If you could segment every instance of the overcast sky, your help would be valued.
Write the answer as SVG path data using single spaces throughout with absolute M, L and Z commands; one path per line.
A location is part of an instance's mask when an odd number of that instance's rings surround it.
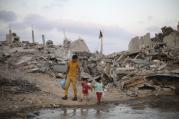
M 13 32 L 16 32 L 21 38 L 21 40 L 27 40 L 31 41 L 31 29 L 33 25 L 35 33 L 35 40 L 41 43 L 41 35 L 45 34 L 46 39 L 52 40 L 57 44 L 62 43 L 64 37 L 63 32 L 65 32 L 67 37 L 72 41 L 78 39 L 79 37 L 84 39 L 92 52 L 99 49 L 99 31 L 101 28 L 103 33 L 104 39 L 104 52 L 106 53 L 117 52 L 123 50 L 127 50 L 130 39 L 135 36 L 139 35 L 143 35 L 149 31 L 152 35 L 157 32 L 160 32 L 160 28 L 163 26 L 171 26 L 175 28 L 179 20 L 179 0 L 0 0 L 0 40 L 4 40 L 9 26 L 12 28 Z

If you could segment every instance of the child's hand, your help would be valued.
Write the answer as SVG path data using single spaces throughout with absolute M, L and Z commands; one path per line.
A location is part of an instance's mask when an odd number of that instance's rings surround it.
M 81 81 L 81 76 L 79 74 L 77 77 L 78 82 L 79 81 Z

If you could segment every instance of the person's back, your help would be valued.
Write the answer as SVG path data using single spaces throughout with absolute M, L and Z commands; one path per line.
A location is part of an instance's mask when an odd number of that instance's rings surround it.
M 72 78 L 76 78 L 79 74 L 78 68 L 79 70 L 79 65 L 77 61 L 74 61 L 72 60 L 68 62 L 69 71 L 68 72 L 67 76 Z
M 95 87 L 97 100 L 97 104 L 100 104 L 101 103 L 101 99 L 103 92 L 103 85 L 101 81 L 101 79 L 96 79 Z
M 82 88 L 81 101 L 83 101 L 86 97 L 87 102 L 89 100 L 88 96 L 90 88 L 92 90 L 91 86 L 89 84 L 87 79 L 82 79 L 82 84 L 81 82 Z
M 103 84 L 99 82 L 96 82 L 95 84 L 95 88 L 96 92 L 103 92 Z
M 89 82 L 85 81 L 83 82 L 82 83 L 82 90 L 83 94 L 88 95 L 89 88 L 90 90 L 91 88 L 88 83 Z
M 62 97 L 62 99 L 67 100 L 68 96 L 68 90 L 71 83 L 72 83 L 74 93 L 74 97 L 73 100 L 76 101 L 77 99 L 77 90 L 76 86 L 77 82 L 77 78 L 79 78 L 80 72 L 80 67 L 77 61 L 78 58 L 77 55 L 73 55 L 72 60 L 67 63 L 68 67 L 67 70 L 67 78 L 65 88 L 65 95 L 66 96 Z

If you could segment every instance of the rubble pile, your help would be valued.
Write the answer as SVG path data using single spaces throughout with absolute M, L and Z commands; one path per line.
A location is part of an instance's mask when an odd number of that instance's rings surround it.
M 67 67 L 66 65 L 68 60 L 72 58 L 71 57 L 74 53 L 79 55 L 81 61 L 84 60 L 86 55 L 90 56 L 91 54 L 88 52 L 84 52 L 89 50 L 87 46 L 83 40 L 78 40 L 71 43 L 71 42 L 66 39 L 64 41 L 64 46 L 59 45 L 54 45 L 52 40 L 47 40 L 46 45 L 44 46 L 40 44 L 26 42 L 22 42 L 18 41 L 21 46 L 13 47 L 10 45 L 5 44 L 1 44 L 0 59 L 0 65 L 2 66 L 6 66 L 7 70 L 8 69 L 14 70 L 18 72 L 35 73 L 46 73 L 50 75 L 55 78 L 65 78 Z M 75 44 L 78 43 L 82 49 L 77 48 L 75 47 L 79 47 Z M 74 49 L 78 49 L 78 53 L 77 50 L 75 53 Z M 73 48 L 70 47 L 74 46 L 73 47 Z M 83 66 L 85 66 L 84 63 Z
M 49 47 L 53 47 L 53 41 L 52 40 L 48 40 L 46 43 L 46 46 Z
M 141 50 L 137 51 L 128 51 L 117 53 L 112 54 L 107 56 L 100 57 L 95 54 L 87 55 L 82 56 L 82 53 L 81 55 L 82 57 L 80 62 L 82 63 L 82 77 L 87 77 L 91 80 L 93 80 L 98 77 L 102 78 L 103 82 L 108 89 L 115 87 L 122 91 L 126 92 L 126 95 L 131 96 L 139 96 L 154 95 L 169 94 L 173 94 L 177 93 L 176 90 L 178 90 L 179 80 L 179 63 L 178 65 L 179 57 L 179 49 L 173 49 L 161 46 L 160 46 L 153 49 L 145 48 Z M 162 49 L 160 50 L 157 49 Z
M 8 66 L 8 68 L 13 69 L 17 71 L 21 71 L 29 73 L 51 73 L 52 76 L 52 72 L 51 71 L 58 72 L 58 67 L 65 64 L 67 59 L 64 58 L 66 58 L 63 50 L 59 48 L 49 48 L 45 50 L 41 51 L 38 50 L 38 48 L 34 49 L 24 49 L 21 47 L 19 48 L 13 48 L 9 50 L 2 50 L 0 54 L 1 54 L 0 59 L 1 62 L 5 62 Z M 67 70 L 65 69 L 62 70 L 66 70 L 62 72 L 64 72 Z
M 2 95 L 13 94 L 27 93 L 31 93 L 35 91 L 39 91 L 40 90 L 37 86 L 36 88 L 36 84 L 30 83 L 29 81 L 22 79 L 22 77 L 14 75 L 15 74 L 7 74 L 7 72 L 1 71 L 0 74 L 0 87 L 1 91 L 0 92 L 2 97 Z
M 133 88 L 132 90 L 136 92 L 138 92 L 135 90 L 147 89 L 148 91 L 148 88 L 152 90 L 155 88 L 155 90 L 159 91 L 160 89 L 161 88 L 172 87 L 171 90 L 174 90 L 174 86 L 175 88 L 179 83 L 179 64 L 175 63 L 179 61 L 179 49 L 165 49 L 165 52 L 156 52 L 155 49 L 143 49 L 143 50 L 135 52 L 127 52 L 119 54 L 116 55 L 112 57 L 113 60 L 111 74 L 112 79 L 113 77 L 114 85 L 119 87 L 122 89 L 128 89 Z M 168 83 L 164 83 L 163 85 L 160 85 L 160 81 L 161 83 L 162 81 L 167 82 L 173 82 L 172 86 L 167 84 Z M 154 83 L 154 82 L 158 82 L 158 83 Z
M 121 90 L 126 91 L 126 94 L 132 96 L 136 96 L 157 95 L 167 93 L 167 90 L 169 94 L 176 93 L 177 93 L 179 82 L 179 50 L 178 46 L 176 47 L 175 48 L 176 45 L 179 41 L 178 36 L 179 38 L 179 32 L 175 30 L 174 30 L 170 27 L 163 27 L 162 29 L 162 33 L 156 34 L 155 38 L 151 38 L 151 46 L 142 47 L 141 49 L 130 51 L 132 50 L 118 53 L 114 53 L 110 55 L 109 55 L 102 59 L 105 65 L 105 68 L 103 68 L 102 67 L 104 76 L 109 78 L 105 78 L 103 77 L 105 83 L 107 80 L 107 82 L 112 80 L 111 86 L 115 86 L 120 88 Z M 177 37 L 174 39 L 176 40 L 174 46 L 172 47 L 166 42 L 165 41 L 166 36 L 174 34 L 174 32 Z M 170 45 L 174 42 L 171 38 Z M 105 70 L 108 69 L 107 71 Z M 109 72 L 111 73 L 106 73 Z

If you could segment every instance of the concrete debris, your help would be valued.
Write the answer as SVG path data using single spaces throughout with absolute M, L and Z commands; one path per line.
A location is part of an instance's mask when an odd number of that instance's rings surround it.
M 76 52 L 89 52 L 89 49 L 87 45 L 86 44 L 83 39 L 80 39 L 73 41 L 70 46 L 71 51 Z
M 4 95 L 6 95 L 6 93 L 14 94 L 25 93 L 29 93 L 34 91 L 38 91 L 39 89 L 39 88 L 35 86 L 36 85 L 29 82 L 26 80 L 22 80 L 21 77 L 13 76 L 15 77 L 9 77 L 11 76 L 5 73 L 7 72 L 1 72 L 0 77 L 1 81 L 0 79 L 1 96 Z M 18 80 L 14 80 L 17 78 L 18 78 Z
M 155 87 L 151 85 L 146 83 L 147 84 L 142 85 L 144 86 L 138 87 L 139 90 L 155 90 Z
M 48 40 L 46 43 L 47 47 L 53 47 L 53 41 L 52 40 Z
M 57 64 L 52 66 L 54 71 L 60 73 L 65 73 L 67 70 L 67 65 L 65 64 Z
M 64 79 L 65 77 L 63 73 L 57 73 L 56 76 L 56 78 Z
M 165 26 L 161 28 L 163 35 L 166 36 L 175 31 L 170 27 Z
M 64 49 L 69 50 L 70 49 L 71 41 L 69 40 L 65 37 L 64 42 L 63 40 L 63 45 Z
M 132 39 L 129 43 L 129 49 L 130 51 L 137 50 L 141 49 L 145 47 L 150 47 L 151 49 L 152 43 L 150 39 L 150 33 L 148 33 L 143 36 L 139 37 L 138 36 L 133 38 Z
M 154 38 L 150 38 L 150 33 L 148 33 L 145 35 L 140 37 L 138 36 L 135 37 L 130 41 L 128 49 L 131 51 L 144 49 L 148 48 L 152 49 L 153 48 L 157 48 L 159 44 L 160 44 L 166 47 L 171 48 L 179 48 L 179 33 L 178 31 L 173 29 L 173 28 L 165 26 L 161 28 L 162 33 L 155 34 L 155 37 Z
M 21 58 L 16 64 L 17 65 L 21 65 L 21 64 L 29 62 L 31 59 L 32 61 L 32 57 L 25 56 Z

